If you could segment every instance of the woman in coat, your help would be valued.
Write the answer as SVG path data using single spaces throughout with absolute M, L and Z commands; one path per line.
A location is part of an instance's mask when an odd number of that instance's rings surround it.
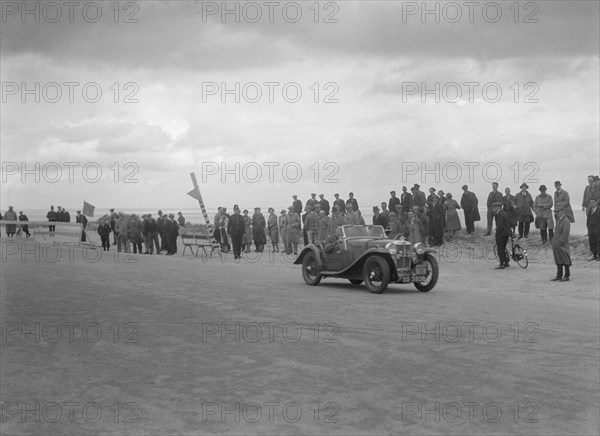
M 557 266 L 557 275 L 550 281 L 569 281 L 570 273 L 571 260 L 569 244 L 570 226 L 570 221 L 566 215 L 566 211 L 563 209 L 556 213 L 556 221 L 554 238 L 552 240 L 552 246 L 555 263 Z M 563 266 L 564 268 L 564 277 L 563 274 Z
M 521 191 L 515 196 L 516 214 L 516 218 L 518 222 L 518 226 L 519 238 L 528 237 L 531 222 L 533 222 L 533 216 L 532 207 L 535 205 L 532 197 L 527 190 L 530 187 L 524 182 L 520 187 Z
M 245 232 L 242 239 L 242 250 L 249 254 L 252 243 L 252 219 L 248 215 L 248 210 L 243 210 L 243 219 L 245 226 Z
M 446 193 L 446 205 L 445 203 L 446 210 L 446 231 L 451 232 L 454 236 L 456 231 L 461 229 L 461 225 L 459 216 L 457 210 L 461 208 L 458 202 L 454 200 L 451 193 Z

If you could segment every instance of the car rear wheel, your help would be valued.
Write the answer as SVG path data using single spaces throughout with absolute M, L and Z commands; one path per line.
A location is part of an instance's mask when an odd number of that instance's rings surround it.
M 367 288 L 371 293 L 382 294 L 389 284 L 390 276 L 390 270 L 387 261 L 381 256 L 374 255 L 369 257 L 368 257 L 364 265 L 364 281 Z
M 438 278 L 439 273 L 439 269 L 437 261 L 431 254 L 425 254 L 422 265 L 427 267 L 427 276 L 423 281 L 414 283 L 415 287 L 422 292 L 427 292 L 431 290 L 436 285 Z
M 318 264 L 314 252 L 307 252 L 303 259 L 302 266 L 302 270 L 303 278 L 306 284 L 311 286 L 315 286 L 319 284 L 321 280 L 321 276 L 319 270 Z
M 364 282 L 362 281 L 364 280 L 358 279 L 349 279 L 350 283 L 354 285 L 359 285 Z

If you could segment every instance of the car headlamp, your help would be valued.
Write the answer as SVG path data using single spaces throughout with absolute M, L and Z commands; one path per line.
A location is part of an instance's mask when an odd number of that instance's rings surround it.
M 391 255 L 396 255 L 398 252 L 398 247 L 395 243 L 391 242 L 384 247 L 390 252 Z
M 423 243 L 419 242 L 414 245 L 414 249 L 415 251 L 418 255 L 422 255 L 425 251 L 425 246 Z

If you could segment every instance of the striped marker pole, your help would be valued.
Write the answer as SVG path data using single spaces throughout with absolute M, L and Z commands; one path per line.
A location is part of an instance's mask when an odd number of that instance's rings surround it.
M 190 174 L 194 187 L 194 189 L 186 194 L 198 200 L 202 213 L 209 230 L 209 235 L 213 235 L 213 226 L 210 221 L 200 192 L 198 183 L 197 182 L 196 177 L 194 172 L 190 173 Z

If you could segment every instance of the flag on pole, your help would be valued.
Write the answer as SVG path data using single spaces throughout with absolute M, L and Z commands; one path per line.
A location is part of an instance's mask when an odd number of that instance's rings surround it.
M 94 215 L 95 206 L 91 205 L 91 204 L 84 201 L 83 208 L 83 215 L 85 215 L 89 217 L 93 217 Z

